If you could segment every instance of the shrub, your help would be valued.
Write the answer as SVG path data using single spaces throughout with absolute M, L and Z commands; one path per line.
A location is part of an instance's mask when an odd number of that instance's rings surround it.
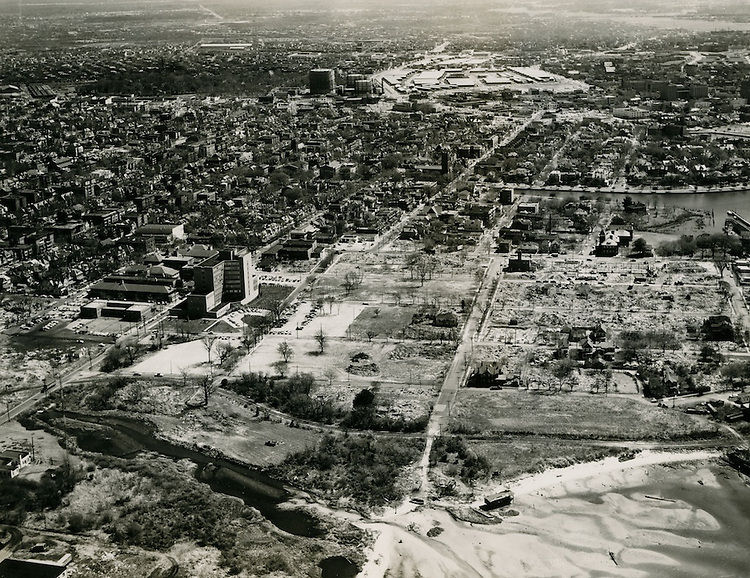
M 455 436 L 440 436 L 434 439 L 430 455 L 430 464 L 434 466 L 439 462 L 446 462 L 453 454 L 459 462 L 453 467 L 446 468 L 446 474 L 451 475 L 459 474 L 464 483 L 471 484 L 479 478 L 488 476 L 492 468 L 486 457 L 478 455 L 468 447 L 463 437 Z
M 403 492 L 396 483 L 402 468 L 412 463 L 418 458 L 424 442 L 420 439 L 377 439 L 371 436 L 341 436 L 327 435 L 315 446 L 288 456 L 284 462 L 273 469 L 276 474 L 290 480 L 305 477 L 307 487 L 323 492 L 333 497 L 350 497 L 363 504 L 378 506 L 401 498 Z

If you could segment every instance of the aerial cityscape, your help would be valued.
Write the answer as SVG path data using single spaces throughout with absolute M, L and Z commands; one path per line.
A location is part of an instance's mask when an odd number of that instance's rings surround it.
M 425 578 L 616 576 L 620 577 L 750 576 L 750 4 L 745 0 L 328 0 L 0 0 L 0 578 L 192 577 Z

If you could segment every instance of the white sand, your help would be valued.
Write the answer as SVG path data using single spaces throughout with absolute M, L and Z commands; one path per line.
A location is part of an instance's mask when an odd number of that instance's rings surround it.
M 709 514 L 683 502 L 665 502 L 634 495 L 622 495 L 618 490 L 643 484 L 657 465 L 710 459 L 719 454 L 709 451 L 695 451 L 686 453 L 644 452 L 632 460 L 620 462 L 615 458 L 548 471 L 519 480 L 510 486 L 517 495 L 513 508 L 521 515 L 504 519 L 503 524 L 486 526 L 455 521 L 446 511 L 428 508 L 387 514 L 374 523 L 360 522 L 361 527 L 380 532 L 371 555 L 360 576 L 367 578 L 381 577 L 389 570 L 392 576 L 456 577 L 585 576 L 594 572 L 613 576 L 648 576 L 642 564 L 673 566 L 678 562 L 651 549 L 656 543 L 695 549 L 697 542 L 670 531 L 690 528 L 717 529 L 719 523 Z M 712 485 L 710 470 L 702 469 L 687 476 L 688 480 L 706 479 Z M 426 532 L 435 525 L 442 527 L 444 532 L 434 538 L 426 538 Z M 600 503 L 594 503 L 581 496 L 593 495 L 601 497 Z M 618 566 L 610 558 L 609 551 L 614 553 Z
M 710 450 L 705 450 L 686 452 L 662 452 L 646 450 L 636 455 L 633 459 L 622 462 L 615 457 L 610 457 L 597 461 L 577 464 L 564 468 L 547 470 L 543 472 L 523 478 L 509 485 L 510 489 L 517 495 L 528 494 L 553 485 L 563 484 L 573 481 L 591 479 L 591 487 L 596 487 L 598 483 L 604 483 L 597 480 L 597 476 L 603 476 L 649 465 L 708 460 L 720 456 L 721 452 Z

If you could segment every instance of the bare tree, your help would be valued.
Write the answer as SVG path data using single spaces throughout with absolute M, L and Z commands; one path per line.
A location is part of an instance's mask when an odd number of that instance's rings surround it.
M 409 270 L 410 274 L 410 279 L 414 280 L 415 275 L 418 265 L 422 259 L 422 256 L 418 253 L 411 253 L 406 257 L 405 262 L 405 267 Z
M 431 268 L 430 264 L 430 260 L 422 256 L 420 256 L 415 266 L 417 276 L 420 281 L 420 286 L 423 286 L 425 281 L 430 273 Z
M 285 363 L 289 363 L 294 355 L 294 351 L 290 345 L 287 341 L 283 341 L 277 345 L 277 350 Z
M 360 270 L 356 269 L 345 273 L 343 285 L 347 295 L 360 286 L 363 280 L 363 275 Z
M 209 401 L 211 395 L 212 395 L 216 388 L 212 375 L 206 374 L 199 377 L 198 384 L 202 391 L 203 395 L 203 403 L 207 408 Z
M 209 365 L 211 365 L 211 357 L 213 349 L 214 344 L 218 337 L 211 335 L 206 335 L 202 341 L 204 347 L 207 353 L 207 360 Z
M 577 364 L 569 359 L 563 359 L 558 361 L 553 365 L 552 372 L 555 377 L 559 380 L 559 390 L 561 391 L 566 381 L 569 385 L 572 392 L 575 384 L 575 375 L 577 371 Z
M 613 373 L 611 369 L 604 369 L 602 376 L 602 381 L 605 391 L 605 395 L 609 392 L 609 388 L 613 381 Z
M 324 354 L 325 347 L 328 337 L 321 327 L 316 333 L 314 337 L 319 346 L 320 354 Z
M 366 337 L 368 338 L 368 342 L 371 342 L 373 338 L 377 336 L 378 334 L 377 332 L 371 329 L 368 329 L 365 333 Z
M 438 263 L 437 259 L 431 256 L 426 258 L 425 259 L 425 267 L 427 275 L 430 280 L 432 279 L 433 275 L 437 269 Z
M 134 362 L 138 347 L 138 342 L 136 338 L 129 338 L 122 341 L 120 346 L 125 350 L 129 360 L 131 366 Z
M 613 371 L 609 368 L 603 368 L 596 371 L 593 382 L 592 387 L 598 393 L 603 386 L 606 395 L 608 392 L 609 388 L 613 381 Z
M 235 348 L 229 341 L 221 341 L 216 345 L 216 350 L 219 357 L 220 364 L 222 364 L 229 359 Z
M 180 375 L 182 376 L 183 382 L 183 387 L 187 387 L 187 381 L 189 376 L 189 372 L 187 368 L 182 366 L 179 370 Z
M 252 347 L 257 343 L 257 338 L 255 329 L 248 324 L 244 324 L 243 329 L 242 342 L 244 347 L 249 350 Z
M 271 303 L 271 310 L 274 316 L 275 320 L 279 319 L 284 310 L 284 306 L 283 301 L 278 300 Z
M 716 255 L 713 260 L 715 266 L 720 275 L 720 278 L 723 279 L 724 273 L 728 266 L 728 262 L 726 258 L 722 256 Z

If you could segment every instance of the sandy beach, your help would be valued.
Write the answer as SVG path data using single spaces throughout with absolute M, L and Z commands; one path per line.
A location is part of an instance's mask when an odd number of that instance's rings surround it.
M 422 577 L 617 576 L 706 576 L 713 572 L 722 576 L 742 576 L 744 568 L 750 567 L 748 517 L 737 511 L 735 501 L 750 508 L 750 490 L 735 472 L 718 464 L 716 452 L 699 451 L 683 453 L 645 452 L 624 463 L 613 458 L 557 470 L 549 470 L 508 484 L 517 496 L 512 508 L 519 515 L 504 517 L 502 524 L 480 525 L 455 520 L 447 511 L 436 508 L 403 508 L 372 523 L 360 524 L 379 533 L 368 561 L 359 576 L 370 578 L 387 576 Z

